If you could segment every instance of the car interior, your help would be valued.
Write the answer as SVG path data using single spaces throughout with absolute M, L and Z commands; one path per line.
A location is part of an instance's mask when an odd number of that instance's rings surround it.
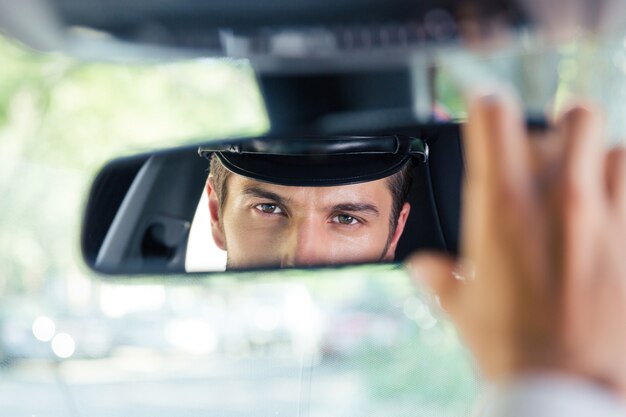
M 80 231 L 72 240 L 81 258 L 68 271 L 42 271 L 43 285 L 30 272 L 13 280 L 19 283 L 0 309 L 0 383 L 9 394 L 0 399 L 0 415 L 5 415 L 200 416 L 461 416 L 482 415 L 481 395 L 489 389 L 451 324 L 439 312 L 434 299 L 411 283 L 400 264 L 419 249 L 458 254 L 462 188 L 464 184 L 463 125 L 463 90 L 480 84 L 496 90 L 512 83 L 517 87 L 529 129 L 546 129 L 544 110 L 559 94 L 581 55 L 578 43 L 560 45 L 544 34 L 599 24 L 588 3 L 578 2 L 583 22 L 537 0 L 265 0 L 132 0 L 0 0 L 0 33 L 37 57 L 62 56 L 72 60 L 142 68 L 182 62 L 200 63 L 201 71 L 212 72 L 211 61 L 250 68 L 267 120 L 267 129 L 248 135 L 215 135 L 117 153 L 88 181 L 83 198 Z M 423 141 L 428 147 L 428 160 L 415 163 L 409 199 L 412 208 L 392 263 L 285 269 L 263 268 L 234 272 L 189 267 L 190 239 L 204 193 L 210 163 L 198 154 L 199 148 L 232 147 L 248 141 L 302 143 L 313 137 L 405 135 Z M 25 247 L 24 263 L 38 263 L 29 251 L 34 245 L 15 237 L 15 247 Z M 23 301 L 29 281 L 37 289 L 33 301 Z M 18 111 L 29 96 L 24 94 L 10 102 Z M 175 98 L 162 105 L 173 112 L 178 104 Z M 38 251 L 54 253 L 63 249 L 50 245 Z M 626 64 L 623 52 L 611 62 Z M 55 74 L 55 67 L 40 74 Z
M 417 166 L 410 199 L 413 208 L 406 229 L 420 232 L 403 234 L 396 257 L 399 262 L 416 249 L 427 248 L 457 252 L 459 200 L 462 168 L 458 121 L 437 120 L 431 108 L 437 99 L 434 85 L 437 72 L 426 51 L 430 49 L 459 42 L 467 28 L 477 24 L 483 37 L 502 30 L 516 31 L 530 24 L 527 14 L 514 2 L 404 1 L 278 2 L 260 5 L 249 2 L 208 1 L 188 3 L 140 1 L 127 8 L 115 3 L 61 1 L 48 2 L 45 7 L 29 2 L 3 9 L 4 32 L 39 50 L 59 50 L 78 57 L 112 60 L 169 60 L 194 57 L 247 58 L 254 69 L 271 126 L 267 136 L 303 137 L 317 135 L 358 134 L 407 134 L 425 139 L 432 151 L 428 164 Z M 106 166 L 94 185 L 87 206 L 81 242 L 86 263 L 104 273 L 148 272 L 184 272 L 186 238 L 205 175 L 206 166 L 196 159 L 192 149 L 179 149 L 121 159 Z M 138 169 L 149 160 L 153 178 L 141 201 L 123 223 L 122 234 L 107 244 L 112 250 L 107 262 L 97 262 L 98 252 Z M 39 24 L 19 25 L 16 16 L 31 15 Z M 181 156 L 188 151 L 188 161 Z

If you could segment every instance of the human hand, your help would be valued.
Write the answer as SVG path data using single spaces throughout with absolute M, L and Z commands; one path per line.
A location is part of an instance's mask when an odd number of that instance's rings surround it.
M 484 373 L 493 379 L 506 378 L 520 372 L 549 369 L 570 372 L 600 381 L 626 393 L 626 361 L 622 357 L 626 349 L 626 248 L 626 149 L 606 151 L 602 141 L 603 123 L 601 113 L 593 107 L 577 106 L 563 114 L 550 132 L 535 137 L 526 131 L 521 110 L 514 100 L 496 96 L 486 96 L 471 101 L 464 137 L 467 179 L 463 198 L 461 259 L 435 254 L 417 254 L 406 263 L 415 279 L 432 290 L 476 357 Z M 467 279 L 455 279 L 459 274 Z

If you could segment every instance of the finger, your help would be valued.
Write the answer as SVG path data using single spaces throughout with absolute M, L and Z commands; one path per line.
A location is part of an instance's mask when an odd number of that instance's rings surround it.
M 591 105 L 578 104 L 572 107 L 563 114 L 557 123 L 557 134 L 564 147 L 563 170 L 564 189 L 566 204 L 578 206 L 582 204 L 601 201 L 602 185 L 602 167 L 604 150 L 602 146 L 603 128 L 602 116 L 599 110 Z M 595 196 L 599 200 L 592 200 Z
M 605 171 L 606 173 L 606 187 L 609 199 L 614 210 L 623 220 L 622 224 L 626 224 L 626 148 L 621 147 L 613 149 L 607 154 Z
M 458 293 L 463 282 L 455 278 L 457 263 L 454 258 L 449 256 L 435 253 L 420 253 L 411 257 L 405 264 L 415 284 L 437 298 L 442 308 L 447 312 L 454 316 L 458 310 Z
M 463 144 L 465 153 L 467 180 L 463 193 L 463 214 L 461 224 L 462 252 L 464 257 L 474 262 L 485 258 L 483 241 L 487 238 L 485 232 L 497 216 L 514 216 L 520 211 L 525 211 L 526 202 L 523 196 L 527 195 L 530 172 L 528 160 L 529 156 L 521 112 L 515 100 L 510 96 L 497 96 L 493 95 L 470 98 L 468 110 L 468 120 L 464 128 Z
M 557 138 L 563 143 L 562 166 L 560 177 L 563 237 L 565 292 L 569 294 L 564 299 L 576 300 L 583 295 L 585 286 L 580 281 L 587 281 L 595 276 L 593 272 L 594 264 L 589 254 L 592 252 L 597 224 L 606 213 L 606 196 L 604 180 L 604 151 L 601 141 L 603 130 L 600 111 L 591 105 L 575 105 L 562 116 L 557 125 Z
M 528 176 L 529 154 L 525 128 L 521 110 L 515 99 L 510 95 L 502 94 L 500 95 L 486 95 L 470 98 L 468 117 L 464 133 L 464 147 L 466 158 L 466 170 L 470 187 L 495 193 L 517 191 L 523 192 L 528 183 Z

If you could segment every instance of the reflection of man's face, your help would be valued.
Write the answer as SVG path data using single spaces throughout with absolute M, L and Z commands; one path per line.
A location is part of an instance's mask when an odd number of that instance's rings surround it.
M 396 230 L 391 230 L 392 195 L 385 179 L 358 184 L 327 187 L 306 187 L 284 186 L 256 181 L 233 173 L 228 179 L 228 193 L 219 218 L 219 202 L 210 180 L 207 187 L 213 236 L 217 245 L 228 252 L 228 268 L 245 268 L 259 266 L 288 266 L 332 264 L 387 260 L 392 260 L 410 208 L 406 202 L 399 215 Z

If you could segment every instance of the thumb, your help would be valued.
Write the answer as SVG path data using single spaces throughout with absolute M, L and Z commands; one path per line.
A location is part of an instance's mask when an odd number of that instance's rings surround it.
M 458 294 L 462 282 L 455 278 L 454 274 L 457 269 L 457 260 L 450 256 L 433 252 L 421 252 L 411 256 L 405 263 L 405 266 L 415 284 L 419 287 L 424 289 L 436 298 L 441 307 L 449 314 L 454 315 L 455 306 L 457 303 Z

